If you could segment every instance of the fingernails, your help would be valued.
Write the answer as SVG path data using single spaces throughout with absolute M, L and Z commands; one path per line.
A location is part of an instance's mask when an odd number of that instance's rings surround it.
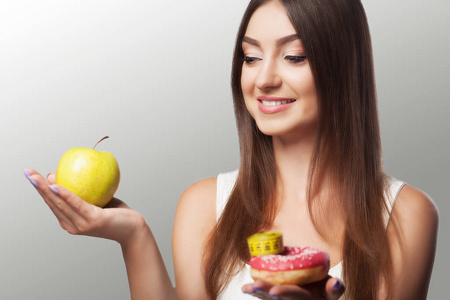
M 340 291 L 343 286 L 343 285 L 342 281 L 338 279 L 334 285 L 333 286 L 333 291 L 338 292 L 336 291 Z
M 251 291 L 243 291 L 244 294 L 253 295 L 255 295 L 255 290 L 254 292 L 253 286 Z
M 50 190 L 54 193 L 58 195 L 59 195 L 59 191 L 54 187 L 55 186 L 49 185 Z
M 271 294 L 268 295 L 273 299 L 279 299 L 279 295 Z
M 37 188 L 39 187 L 38 183 L 32 178 L 31 177 L 27 177 L 27 178 L 34 187 Z
M 24 174 L 26 177 L 35 188 L 38 188 L 39 186 L 37 182 L 31 177 L 31 175 L 27 169 L 24 169 Z
M 257 292 L 264 292 L 264 290 L 258 287 L 254 287 L 254 291 Z

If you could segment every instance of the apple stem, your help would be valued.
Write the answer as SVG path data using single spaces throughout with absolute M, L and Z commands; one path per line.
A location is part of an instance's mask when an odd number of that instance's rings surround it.
M 97 142 L 93 148 L 94 150 L 96 146 L 102 141 L 110 137 L 108 136 L 106 136 L 104 137 Z

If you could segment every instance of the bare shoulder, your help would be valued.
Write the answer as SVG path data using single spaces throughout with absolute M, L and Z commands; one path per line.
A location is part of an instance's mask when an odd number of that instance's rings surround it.
M 426 221 L 432 222 L 437 224 L 439 217 L 439 215 L 437 207 L 433 200 L 424 192 L 416 188 L 409 185 L 405 185 L 400 192 L 393 208 L 395 212 L 401 216 L 401 219 L 407 220 Z
M 186 189 L 180 197 L 176 210 L 173 235 L 177 234 L 178 228 L 185 235 L 192 231 L 192 234 L 196 236 L 200 235 L 203 239 L 207 236 L 216 223 L 216 201 L 217 178 L 207 178 L 193 184 Z
M 439 215 L 437 207 L 432 199 L 427 194 L 420 190 L 409 185 L 405 185 L 400 192 L 396 201 L 393 207 L 393 213 L 397 219 L 398 223 L 403 234 L 404 241 L 406 245 L 413 243 L 418 243 L 425 242 L 432 248 L 436 242 L 439 219 Z
M 392 250 L 394 280 L 392 281 L 393 287 L 393 299 L 426 299 L 436 251 L 439 215 L 437 207 L 431 198 L 422 191 L 406 184 L 400 192 L 394 205 L 393 210 L 393 215 L 397 221 L 399 232 L 396 233 L 395 227 L 392 223 L 388 227 L 388 233 Z
M 189 186 L 184 192 L 181 197 L 183 198 L 183 197 L 200 194 L 201 195 L 215 195 L 216 191 L 217 182 L 217 178 L 215 177 L 211 177 L 213 178 L 207 178 L 196 182 Z
M 200 215 L 209 219 L 215 219 L 215 214 L 217 182 L 217 178 L 208 178 L 197 182 L 188 187 L 183 193 L 180 197 L 177 208 L 177 215 L 193 214 L 200 218 Z

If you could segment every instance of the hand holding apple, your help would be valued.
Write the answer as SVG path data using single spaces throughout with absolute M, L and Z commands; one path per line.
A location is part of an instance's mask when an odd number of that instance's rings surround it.
M 93 149 L 85 148 L 72 148 L 65 153 L 59 162 L 56 173 L 56 183 L 66 188 L 87 202 L 103 208 L 113 197 L 118 187 L 120 179 L 120 172 L 118 164 L 116 160 L 112 154 L 106 151 L 99 152 L 95 150 L 97 144 L 109 136 L 105 136 L 95 145 Z
M 37 190 L 56 217 L 61 227 L 69 233 L 75 235 L 83 235 L 108 239 L 116 241 L 123 246 L 133 242 L 137 236 L 148 233 L 149 229 L 142 215 L 131 209 L 124 202 L 114 197 L 108 204 L 105 209 L 90 204 L 65 188 L 55 183 L 55 174 L 51 173 L 45 178 L 33 169 L 24 169 L 24 175 Z

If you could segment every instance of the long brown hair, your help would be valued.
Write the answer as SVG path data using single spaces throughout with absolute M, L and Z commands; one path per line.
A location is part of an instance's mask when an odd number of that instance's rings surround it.
M 316 228 L 320 227 L 311 207 L 319 200 L 320 191 L 324 185 L 331 188 L 345 214 L 345 232 L 342 238 L 343 278 L 346 285 L 346 295 L 352 299 L 375 299 L 382 282 L 389 282 L 391 261 L 384 216 L 388 211 L 383 193 L 386 185 L 381 160 L 381 147 L 374 76 L 371 41 L 365 13 L 360 0 L 280 0 L 301 40 L 313 74 L 318 100 L 318 133 L 309 172 L 308 208 Z M 231 83 L 240 145 L 241 162 L 237 181 L 224 210 L 205 247 L 204 260 L 204 270 L 207 290 L 212 299 L 216 298 L 225 286 L 250 258 L 246 242 L 248 236 L 272 225 L 276 214 L 276 168 L 271 137 L 260 132 L 245 106 L 240 82 L 241 78 L 243 53 L 241 45 L 249 20 L 256 9 L 270 0 L 251 0 L 245 12 L 237 36 L 232 65 Z

